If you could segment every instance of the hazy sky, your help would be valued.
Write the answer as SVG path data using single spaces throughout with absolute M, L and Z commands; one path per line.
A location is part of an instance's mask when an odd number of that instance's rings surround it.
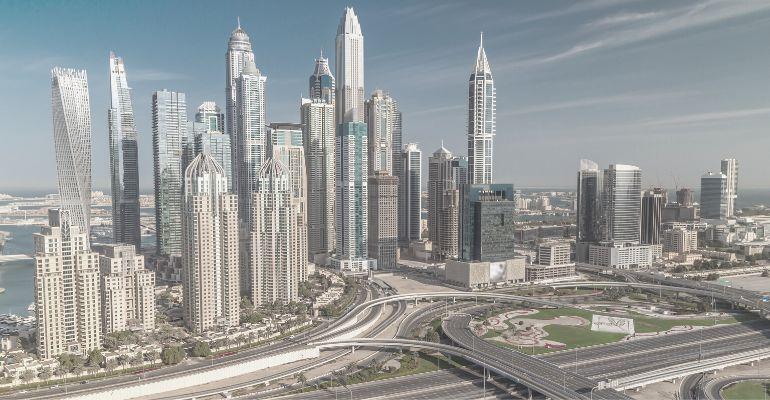
M 497 87 L 497 129 L 494 171 L 495 182 L 511 182 L 520 187 L 573 187 L 579 158 L 591 158 L 603 166 L 609 163 L 635 164 L 642 167 L 645 185 L 698 186 L 701 173 L 718 168 L 721 157 L 739 158 L 741 187 L 769 187 L 770 115 L 770 1 L 632 1 L 610 0 L 561 1 L 352 1 L 364 31 L 366 92 L 383 88 L 399 101 L 404 121 L 404 142 L 419 142 L 426 159 L 442 142 L 456 154 L 465 154 L 467 82 L 476 53 L 480 31 L 484 31 L 484 42 Z M 88 70 L 93 122 L 93 187 L 108 189 L 107 123 L 109 50 L 125 58 L 140 138 L 141 188 L 152 188 L 150 104 L 152 91 L 165 88 L 187 93 L 189 117 L 201 102 L 212 99 L 224 108 L 226 44 L 238 16 L 251 38 L 257 65 L 267 77 L 267 116 L 269 121 L 299 121 L 299 95 L 307 93 L 307 80 L 321 47 L 333 62 L 334 36 L 345 2 L 325 1 L 157 1 L 115 2 L 0 0 L 0 162 L 0 188 L 54 188 L 56 178 L 51 124 L 50 70 L 54 65 Z

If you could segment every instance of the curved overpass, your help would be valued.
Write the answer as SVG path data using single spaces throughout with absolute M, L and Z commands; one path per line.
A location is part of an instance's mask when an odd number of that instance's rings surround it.
M 737 376 L 729 376 L 713 379 L 700 384 L 697 391 L 699 398 L 704 398 L 708 400 L 723 400 L 722 390 L 731 385 L 744 381 L 751 381 L 753 380 L 766 381 L 770 380 L 770 375 L 739 375 Z

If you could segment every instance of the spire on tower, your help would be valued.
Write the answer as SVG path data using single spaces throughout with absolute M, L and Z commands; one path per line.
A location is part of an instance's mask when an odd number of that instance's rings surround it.
M 237 16 L 237 29 L 241 29 L 240 18 L 241 17 Z

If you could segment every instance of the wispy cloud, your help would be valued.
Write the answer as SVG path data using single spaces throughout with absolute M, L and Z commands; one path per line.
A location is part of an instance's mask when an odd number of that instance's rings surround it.
M 520 115 L 533 114 L 545 112 L 605 105 L 630 104 L 645 103 L 680 98 L 696 94 L 696 92 L 688 91 L 671 91 L 667 92 L 636 92 L 614 95 L 592 97 L 552 103 L 536 105 L 501 113 L 498 115 Z
M 594 29 L 612 27 L 620 25 L 626 25 L 632 23 L 636 23 L 660 17 L 665 14 L 663 11 L 653 11 L 649 12 L 625 12 L 607 16 L 597 20 L 586 23 L 585 28 Z
M 764 115 L 770 115 L 770 107 L 764 107 L 762 108 L 740 109 L 735 110 L 701 113 L 682 115 L 657 119 L 650 120 L 642 122 L 637 126 L 648 127 L 654 127 L 673 126 L 695 124 L 701 124 L 726 121 L 746 118 Z
M 620 47 L 637 43 L 684 31 L 708 26 L 756 13 L 770 10 L 770 2 L 750 1 L 711 0 L 691 6 L 670 10 L 654 11 L 642 17 L 637 14 L 636 18 L 644 18 L 648 19 L 646 24 L 637 24 L 630 28 L 617 21 L 624 19 L 629 20 L 636 17 L 631 16 L 609 18 L 605 17 L 587 25 L 598 24 L 609 28 L 592 38 L 576 44 L 565 50 L 551 54 L 542 55 L 509 63 L 509 67 L 523 67 L 540 65 L 572 58 L 597 50 Z
M 465 109 L 468 106 L 461 104 L 457 104 L 459 105 L 443 106 L 437 107 L 420 110 L 412 112 L 408 112 L 410 116 L 419 116 L 445 112 Z
M 568 6 L 532 15 L 521 19 L 520 22 L 534 22 L 557 18 L 560 18 L 572 15 L 625 4 L 631 3 L 636 0 L 584 0 L 586 1 L 575 2 Z
M 134 69 L 128 72 L 130 73 L 129 79 L 134 82 L 147 82 L 162 81 L 185 80 L 191 79 L 190 76 L 182 73 L 150 69 Z

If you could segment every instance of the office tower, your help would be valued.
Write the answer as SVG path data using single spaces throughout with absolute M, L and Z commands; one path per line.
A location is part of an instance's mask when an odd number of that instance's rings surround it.
M 457 258 L 459 254 L 460 206 L 460 188 L 467 183 L 467 159 L 460 157 L 454 157 L 447 149 L 442 146 L 429 157 L 428 197 L 428 227 L 429 239 L 433 245 L 434 256 L 439 259 Z
M 692 189 L 687 188 L 683 188 L 676 191 L 676 200 L 679 206 L 685 207 L 689 207 L 693 205 L 693 194 Z
M 129 330 L 151 332 L 155 327 L 155 272 L 145 269 L 144 256 L 137 253 L 134 245 L 120 244 L 95 245 L 93 250 L 99 253 L 98 262 L 101 277 L 102 333 L 107 334 Z
M 185 148 L 189 142 L 188 138 L 185 94 L 164 90 L 154 92 L 152 99 L 152 116 L 153 144 L 156 233 L 157 253 L 163 255 L 181 255 L 183 178 L 185 159 Z
M 726 176 L 726 183 L 727 191 L 726 196 L 727 204 L 726 217 L 735 217 L 735 204 L 737 197 L 738 171 L 738 164 L 737 160 L 733 158 L 721 160 L 721 173 Z
M 88 243 L 90 228 L 91 184 L 91 125 L 90 104 L 86 71 L 56 67 L 52 71 L 52 109 L 54 140 L 61 210 L 68 211 L 72 224 L 81 227 Z
M 671 229 L 668 229 L 663 232 L 663 252 L 684 253 L 688 253 L 698 249 L 698 234 L 697 230 L 684 228 L 675 228 Z
M 603 240 L 614 242 L 640 242 L 641 200 L 641 170 L 636 166 L 617 164 L 611 164 L 608 169 L 604 170 L 603 182 L 602 219 L 604 227 Z
M 60 354 L 71 353 L 84 356 L 90 351 L 101 347 L 101 328 L 98 256 L 89 250 L 87 231 L 74 223 L 73 211 L 65 209 L 50 209 L 49 214 L 49 225 L 42 228 L 40 233 L 32 235 L 35 246 L 35 297 L 37 329 L 37 341 L 38 357 L 43 360 L 53 359 Z
M 308 224 L 308 250 L 312 260 L 314 256 L 333 252 L 335 244 L 335 222 L 334 213 L 335 191 L 335 138 L 334 105 L 327 103 L 321 99 L 302 99 L 301 108 L 301 116 L 307 171 L 312 172 L 307 174 Z
M 396 101 L 381 90 L 375 90 L 365 104 L 365 119 L 368 130 L 368 151 L 369 171 L 385 171 L 389 174 L 399 176 L 393 172 L 397 170 L 394 158 L 400 159 L 400 143 L 398 148 L 394 148 L 394 140 L 397 136 L 400 142 L 400 124 L 401 120 Z M 393 153 L 399 153 L 399 158 Z
M 109 62 L 110 72 L 110 91 L 111 97 L 108 116 L 112 208 L 113 234 L 115 243 L 124 243 L 134 245 L 138 250 L 141 246 L 141 236 L 138 173 L 138 157 L 137 132 L 135 126 L 130 89 L 127 83 L 125 66 L 122 58 L 116 57 L 114 53 L 110 52 Z
M 491 184 L 493 179 L 493 143 L 496 127 L 496 94 L 494 82 L 489 64 L 483 46 L 483 35 L 482 35 L 473 71 L 470 76 L 469 83 L 469 100 L 467 133 L 468 149 L 468 180 L 470 184 Z
M 313 74 L 309 77 L 309 99 L 314 100 L 318 99 L 328 104 L 335 104 L 335 79 L 330 70 L 328 62 L 328 59 L 323 57 L 323 53 L 322 51 L 319 58 L 315 59 L 315 66 Z
M 560 242 L 555 242 L 543 243 L 537 245 L 536 262 L 538 265 L 545 266 L 554 266 L 568 264 L 571 262 L 571 246 L 569 242 Z
M 224 115 L 218 105 L 212 101 L 205 101 L 199 106 L 195 115 L 195 121 L 201 123 L 205 124 L 205 130 L 208 132 L 218 132 L 223 133 L 225 132 L 224 121 Z
M 337 82 L 335 99 L 337 124 L 342 124 L 348 122 L 364 122 L 364 40 L 358 18 L 352 7 L 346 7 L 339 24 L 336 38 L 335 73 Z
M 264 164 L 259 172 L 258 189 L 253 195 L 251 234 L 251 286 L 250 291 L 253 305 L 265 305 L 277 302 L 283 304 L 298 300 L 299 269 L 306 264 L 306 255 L 298 245 L 295 222 L 295 217 L 298 213 L 297 204 L 293 199 L 290 170 L 278 160 L 271 157 Z
M 237 85 L 237 80 L 240 76 L 245 65 L 255 62 L 249 37 L 241 27 L 239 18 L 237 28 L 231 33 L 226 54 L 226 103 L 225 132 L 230 138 L 232 150 L 231 159 L 232 163 L 231 167 L 233 180 L 230 184 L 237 195 L 239 187 L 238 184 L 239 180 L 238 161 L 236 150 L 239 144 L 237 131 L 239 128 L 239 109 Z
M 235 139 L 231 142 L 235 149 L 235 167 L 233 171 L 234 178 L 238 182 L 232 186 L 237 188 L 239 198 L 239 210 L 242 223 L 248 224 L 251 214 L 251 195 L 257 188 L 258 175 L 265 159 L 266 149 L 265 87 L 266 77 L 262 75 L 252 60 L 245 60 L 246 64 L 236 81 L 237 113 L 238 127 L 235 132 Z
M 368 179 L 369 206 L 368 237 L 368 255 L 377 260 L 377 268 L 396 269 L 398 240 L 398 179 L 384 171 L 375 171 Z
M 403 147 L 401 161 L 401 165 L 397 167 L 401 172 L 399 179 L 399 211 L 398 215 L 399 223 L 399 244 L 403 247 L 408 247 L 411 242 L 420 240 L 421 236 L 421 212 L 422 204 L 421 193 L 422 153 L 416 143 L 408 143 Z
M 650 190 L 645 191 L 642 197 L 641 212 L 641 244 L 649 244 L 656 245 L 661 244 L 661 237 L 662 217 L 663 209 L 667 202 L 667 194 L 665 190 L 661 188 L 655 188 Z
M 292 262 L 297 265 L 299 283 L 307 280 L 307 266 L 309 257 L 308 244 L 307 203 L 307 180 L 305 154 L 303 145 L 302 128 L 300 124 L 286 123 L 274 123 L 270 125 L 269 134 L 270 154 L 288 170 L 290 184 L 293 215 L 292 214 L 293 239 L 296 243 L 297 249 L 296 255 L 298 259 Z
M 368 247 L 367 242 L 368 224 L 368 203 L 367 180 L 368 174 L 367 151 L 367 125 L 362 122 L 346 122 L 341 124 L 336 141 L 337 150 L 335 171 L 336 177 L 336 195 L 335 208 L 336 244 L 335 248 L 338 256 L 352 258 L 367 258 Z
M 185 171 L 185 181 L 183 235 L 184 250 L 182 254 L 183 314 L 186 326 L 195 333 L 201 333 L 208 330 L 238 326 L 240 307 L 238 212 L 237 196 L 227 191 L 227 183 L 223 168 L 206 152 L 195 157 Z
M 514 192 L 512 184 L 475 185 L 469 184 L 462 186 L 461 197 L 461 236 L 460 259 L 466 261 L 488 261 L 493 262 L 511 259 L 515 257 L 514 247 L 515 225 L 514 219 L 515 213 L 515 203 L 513 197 Z
M 701 177 L 700 209 L 701 218 L 708 219 L 724 219 L 728 218 L 728 205 L 729 201 L 728 196 L 729 191 L 728 184 L 728 178 L 725 174 L 719 173 L 708 172 Z

